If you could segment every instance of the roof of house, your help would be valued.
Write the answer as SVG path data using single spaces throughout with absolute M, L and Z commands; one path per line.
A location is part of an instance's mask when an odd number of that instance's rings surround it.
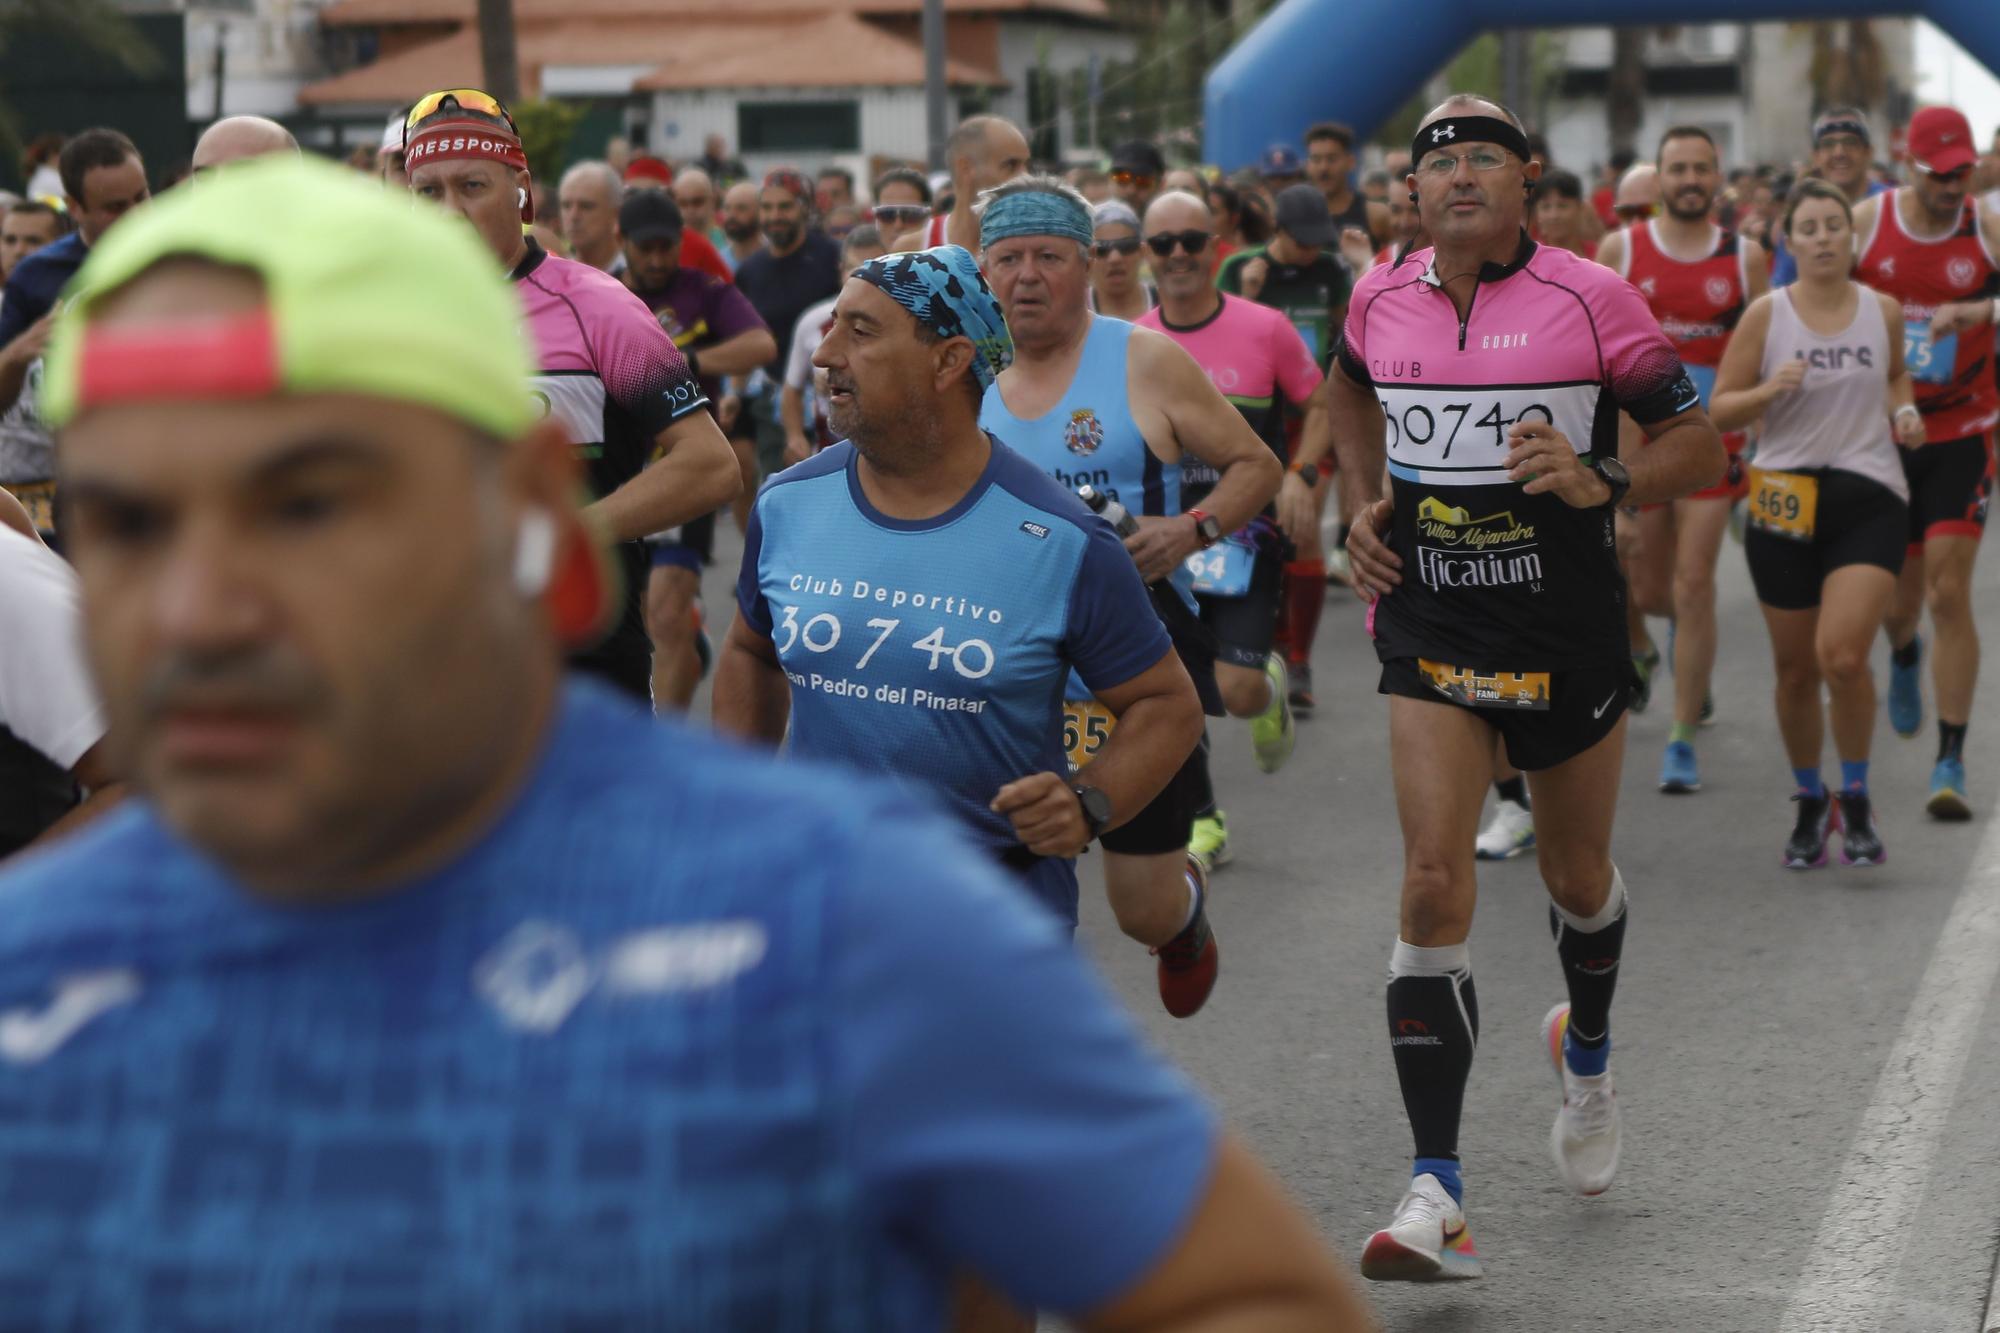
M 657 66 L 634 81 L 633 91 L 644 92 L 759 86 L 800 88 L 922 85 L 924 76 L 922 47 L 844 10 L 717 16 L 712 8 L 698 16 L 604 18 L 588 23 L 522 18 L 516 36 L 524 93 L 538 93 L 541 70 L 549 66 Z M 304 105 L 405 104 L 435 88 L 479 83 L 483 74 L 476 31 L 470 24 L 459 31 L 304 87 L 298 97 Z M 947 82 L 955 86 L 1005 86 L 1006 80 L 996 71 L 961 60 L 947 62 Z M 439 0 L 409 0 L 418 6 Z M 731 0 L 732 10 L 747 1 Z
M 717 16 L 715 0 L 514 0 L 518 23 L 561 19 L 581 27 L 623 18 L 678 19 Z M 336 0 L 320 12 L 320 22 L 333 27 L 376 27 L 474 21 L 477 0 Z M 917 14 L 924 0 L 731 0 L 727 7 L 731 16 L 758 12 L 796 14 L 843 10 L 863 14 Z M 1115 20 L 1107 0 L 944 0 L 947 11 L 961 13 L 1051 13 L 1109 23 Z

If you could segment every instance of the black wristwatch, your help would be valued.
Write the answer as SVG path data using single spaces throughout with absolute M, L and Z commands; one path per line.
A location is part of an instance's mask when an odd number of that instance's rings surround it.
M 1217 519 L 1199 509 L 1191 508 L 1186 511 L 1187 516 L 1195 519 L 1197 534 L 1201 549 L 1205 550 L 1213 546 L 1222 539 L 1222 533 Z
M 1320 472 L 1316 464 L 1305 464 L 1295 468 L 1294 472 L 1308 488 L 1316 486 L 1320 478 Z
M 1089 838 L 1095 841 L 1112 820 L 1112 805 L 1109 797 L 1101 789 L 1077 782 L 1070 787 L 1078 799 L 1087 826 Z
M 1609 498 L 1596 507 L 1604 509 L 1616 509 L 1620 504 L 1631 487 L 1631 478 L 1625 465 L 1615 456 L 1593 455 L 1589 467 L 1607 486 L 1610 492 Z

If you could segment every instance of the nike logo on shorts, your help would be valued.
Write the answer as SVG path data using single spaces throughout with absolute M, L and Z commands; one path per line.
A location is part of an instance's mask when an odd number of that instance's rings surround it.
M 1600 719 L 1615 701 L 1617 697 L 1617 690 L 1592 712 L 1593 719 Z

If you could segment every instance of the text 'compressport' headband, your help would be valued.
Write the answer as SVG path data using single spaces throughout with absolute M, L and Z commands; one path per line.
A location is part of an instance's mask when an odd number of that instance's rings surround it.
M 1072 239 L 1087 247 L 1094 241 L 1094 228 L 1088 207 L 1063 195 L 1037 191 L 1024 191 L 999 197 L 986 204 L 980 214 L 980 242 L 983 249 L 1003 240 L 1021 236 L 1056 236 Z
M 1512 153 L 1525 162 L 1529 159 L 1530 152 L 1525 134 L 1509 122 L 1496 117 L 1481 115 L 1466 115 L 1440 118 L 1418 129 L 1412 141 L 1411 158 L 1414 167 L 1427 153 L 1459 143 L 1482 142 L 1496 145 Z

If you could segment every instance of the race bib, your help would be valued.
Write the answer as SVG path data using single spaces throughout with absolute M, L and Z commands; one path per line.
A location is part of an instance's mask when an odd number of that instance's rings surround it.
M 1905 366 L 1915 382 L 1936 385 L 1948 384 L 1952 381 L 1956 360 L 1956 334 L 1948 334 L 1941 340 L 1933 341 L 1928 321 L 1910 320 L 1905 325 Z
M 1089 762 L 1109 739 L 1118 719 L 1109 710 L 1096 700 L 1067 701 L 1064 706 L 1063 743 L 1071 771 L 1075 772 Z
M 1811 541 L 1815 531 L 1817 497 L 1817 479 L 1808 475 L 1752 468 L 1749 523 L 1767 532 L 1798 541 Z
M 35 528 L 44 533 L 51 533 L 55 530 L 54 509 L 55 482 L 50 481 L 5 484 L 4 488 L 18 500 L 27 512 Z
M 1473 669 L 1419 659 L 1420 670 L 1432 687 L 1451 701 L 1468 706 L 1522 709 L 1545 711 L 1550 708 L 1550 672 L 1501 672 L 1483 673 Z
M 1248 592 L 1258 553 L 1247 543 L 1240 541 L 1235 534 L 1206 550 L 1194 552 L 1184 564 L 1193 578 L 1192 588 L 1198 595 L 1215 598 L 1241 598 Z

